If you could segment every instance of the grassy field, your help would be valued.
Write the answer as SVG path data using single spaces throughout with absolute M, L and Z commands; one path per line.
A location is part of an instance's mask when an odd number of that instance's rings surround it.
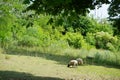
M 30 49 L 26 51 L 27 50 L 23 50 L 25 49 L 19 51 L 18 48 L 15 53 L 15 51 L 11 49 L 11 50 L 5 52 L 1 50 L 0 53 L 0 80 L 120 80 L 120 69 L 118 68 L 107 66 L 94 65 L 85 64 L 81 66 L 79 66 L 75 68 L 68 68 L 67 65 L 68 61 L 73 57 L 68 56 L 64 56 L 61 54 L 62 55 L 57 55 L 57 51 L 56 50 L 56 54 L 50 54 L 39 52 L 39 56 L 37 50 L 35 53 L 34 51 Z M 32 55 L 35 54 L 36 52 L 36 55 Z

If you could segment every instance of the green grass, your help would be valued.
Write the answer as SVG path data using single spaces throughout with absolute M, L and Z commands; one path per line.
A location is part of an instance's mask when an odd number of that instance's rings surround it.
M 71 50 L 66 49 L 66 51 L 52 51 L 52 53 L 47 53 L 50 50 L 45 49 L 46 53 L 45 54 L 41 49 L 41 53 L 39 49 L 35 48 L 18 48 L 16 49 L 9 49 L 9 51 L 3 52 L 4 51 L 0 50 L 0 80 L 83 80 L 87 79 L 96 80 L 120 80 L 120 69 L 115 67 L 107 66 L 93 65 L 85 64 L 76 68 L 68 68 L 67 65 L 68 61 L 71 59 L 76 57 L 77 53 L 81 52 L 86 53 L 86 51 L 85 50 L 81 51 L 77 50 L 72 50 L 72 52 L 69 51 Z M 72 53 L 75 52 L 74 56 L 70 56 L 69 53 Z M 93 50 L 92 52 L 94 52 Z M 65 54 L 67 55 L 64 55 Z

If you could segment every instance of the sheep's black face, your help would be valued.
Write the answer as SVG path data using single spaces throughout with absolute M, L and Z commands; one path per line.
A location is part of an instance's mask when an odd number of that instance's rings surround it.
M 68 63 L 67 67 L 71 66 L 69 65 Z

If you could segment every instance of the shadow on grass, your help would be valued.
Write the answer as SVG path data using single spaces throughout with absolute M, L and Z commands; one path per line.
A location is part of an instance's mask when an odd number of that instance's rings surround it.
M 31 74 L 22 72 L 8 71 L 0 71 L 0 80 L 62 80 L 64 79 L 53 77 L 49 77 L 39 76 L 35 76 Z
M 6 54 L 17 55 L 31 56 L 36 57 L 40 57 L 44 58 L 48 60 L 52 60 L 56 61 L 60 64 L 62 64 L 67 65 L 69 61 L 69 60 L 74 59 L 76 58 L 74 57 L 71 55 L 72 56 L 68 55 L 61 55 L 53 53 L 49 53 L 49 52 L 44 53 L 44 51 L 39 50 L 41 49 L 30 50 L 32 49 L 22 48 L 10 48 L 12 49 L 8 49 L 4 50 L 6 51 Z

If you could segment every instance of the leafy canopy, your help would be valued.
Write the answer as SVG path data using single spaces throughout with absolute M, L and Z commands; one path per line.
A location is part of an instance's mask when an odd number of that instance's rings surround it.
M 108 10 L 109 10 L 109 13 L 110 17 L 119 17 L 120 19 L 120 0 L 112 0 L 110 6 Z
M 111 21 L 114 21 L 113 25 L 116 29 L 115 30 L 115 34 L 120 34 L 120 0 L 111 0 L 111 2 L 110 6 L 108 10 L 109 18 Z
M 86 15 L 86 12 L 89 12 L 89 9 L 95 9 L 96 4 L 99 8 L 102 4 L 106 3 L 107 5 L 109 2 L 109 0 L 25 0 L 24 3 L 27 3 L 31 5 L 26 9 L 31 10 L 35 10 L 37 14 L 38 13 L 42 13 L 43 12 L 55 15 L 61 13 L 70 14 L 70 13 L 72 14 L 74 12 L 78 14 L 85 15 Z

